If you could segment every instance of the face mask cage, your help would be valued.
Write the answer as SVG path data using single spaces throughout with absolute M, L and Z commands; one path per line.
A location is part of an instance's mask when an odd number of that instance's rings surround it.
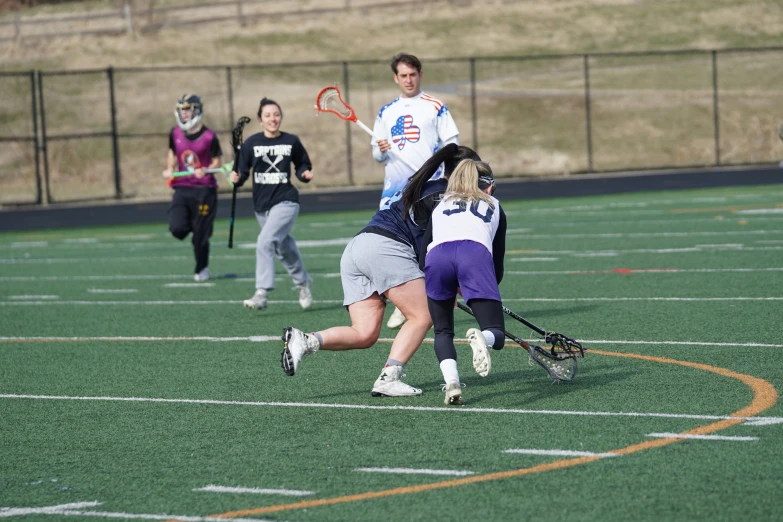
M 186 98 L 180 99 L 175 107 L 174 114 L 179 128 L 184 131 L 189 131 L 198 125 L 202 117 L 202 106 L 197 97 L 192 96 Z M 188 118 L 183 115 L 183 111 L 188 111 L 192 111 L 190 117 Z

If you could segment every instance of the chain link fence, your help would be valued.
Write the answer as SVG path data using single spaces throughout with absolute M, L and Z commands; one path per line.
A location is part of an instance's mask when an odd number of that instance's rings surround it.
M 783 145 L 775 131 L 782 118 L 783 47 L 710 51 L 688 50 L 667 52 L 470 58 L 425 60 L 423 90 L 446 102 L 460 129 L 460 142 L 479 151 L 493 166 L 497 177 L 531 177 L 667 169 L 775 164 L 783 158 Z M 42 204 L 119 198 L 166 199 L 170 191 L 162 177 L 175 101 L 184 92 L 196 92 L 204 101 L 204 123 L 218 132 L 227 160 L 231 160 L 230 131 L 239 115 L 251 116 L 255 121 L 245 129 L 246 135 L 262 131 L 255 118 L 259 100 L 265 96 L 280 102 L 284 116 L 282 130 L 299 135 L 313 160 L 315 179 L 302 190 L 308 190 L 381 184 L 384 168 L 370 157 L 369 137 L 358 127 L 327 114 L 318 115 L 313 107 L 316 95 L 322 87 L 336 83 L 361 120 L 371 126 L 379 108 L 400 94 L 386 60 L 289 64 L 48 71 L 2 74 L 0 107 L 6 121 L 0 175 L 0 204 Z

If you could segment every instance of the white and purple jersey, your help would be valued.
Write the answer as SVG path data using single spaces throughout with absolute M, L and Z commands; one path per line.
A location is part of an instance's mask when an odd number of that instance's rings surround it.
M 502 279 L 505 248 L 506 219 L 497 199 L 491 197 L 492 205 L 482 200 L 468 202 L 454 199 L 442 199 L 433 210 L 429 225 L 422 239 L 421 248 L 426 254 L 419 256 L 420 268 L 425 272 L 425 290 L 428 297 L 435 300 L 453 300 L 459 288 L 466 302 L 477 299 L 501 300 L 498 285 Z
M 413 172 L 399 157 L 404 157 L 407 162 L 418 168 L 438 150 L 448 143 L 458 143 L 459 132 L 447 106 L 442 101 L 422 92 L 416 96 L 410 98 L 400 97 L 381 108 L 375 121 L 374 130 L 375 137 L 371 142 L 374 158 L 379 162 L 385 161 L 385 175 L 380 208 L 388 207 L 394 194 L 403 190 Z M 380 152 L 376 139 L 386 139 L 392 147 L 393 154 Z M 437 179 L 443 175 L 441 167 L 431 179 Z
M 431 217 L 432 227 L 432 241 L 428 247 L 428 251 L 440 244 L 453 241 L 467 240 L 482 244 L 492 255 L 493 251 L 493 242 L 499 226 L 500 214 L 497 210 L 500 208 L 499 201 L 490 195 L 493 205 L 491 206 L 483 200 L 471 201 L 469 205 L 464 201 L 451 198 L 442 200 L 434 209 Z

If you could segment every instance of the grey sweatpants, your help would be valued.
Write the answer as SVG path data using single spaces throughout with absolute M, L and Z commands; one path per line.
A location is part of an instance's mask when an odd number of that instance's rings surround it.
M 302 259 L 294 238 L 290 235 L 300 208 L 300 204 L 286 201 L 273 206 L 269 211 L 254 214 L 261 228 L 257 241 L 256 256 L 256 288 L 270 290 L 275 288 L 275 267 L 274 258 L 277 257 L 291 276 L 296 285 L 302 285 L 308 282 L 310 278 L 304 267 Z

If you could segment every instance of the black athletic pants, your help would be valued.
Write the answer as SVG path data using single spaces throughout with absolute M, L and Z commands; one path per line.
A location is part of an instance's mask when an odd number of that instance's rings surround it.
M 446 359 L 457 359 L 454 344 L 454 299 L 436 300 L 428 297 L 428 306 L 434 326 L 435 337 L 434 341 L 436 354 L 440 363 Z M 505 340 L 504 331 L 504 316 L 501 302 L 488 299 L 472 299 L 467 303 L 473 312 L 481 330 L 491 330 L 496 339 L 492 349 L 502 349 Z
M 208 266 L 210 245 L 209 240 L 213 232 L 213 224 L 216 216 L 217 204 L 217 188 L 184 187 L 175 189 L 173 199 L 168 211 L 169 229 L 173 236 L 182 241 L 189 233 L 193 232 L 192 241 L 196 263 L 194 274 L 198 273 Z

